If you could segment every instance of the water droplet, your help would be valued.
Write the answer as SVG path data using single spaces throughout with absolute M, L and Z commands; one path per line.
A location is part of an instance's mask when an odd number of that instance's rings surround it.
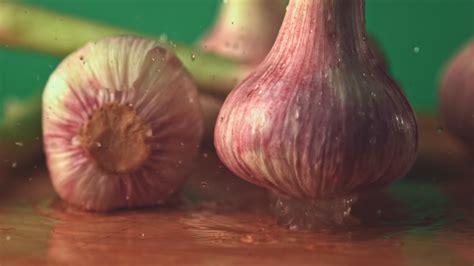
M 413 48 L 413 52 L 415 53 L 419 53 L 421 51 L 420 47 L 416 46 Z
M 208 156 L 208 153 L 203 153 L 203 157 L 206 158 L 208 158 L 209 154 Z
M 192 97 L 189 98 L 189 103 L 194 103 L 194 98 Z
M 159 37 L 159 41 L 164 42 L 166 42 L 168 40 L 168 36 L 165 34 L 161 34 Z
M 17 162 L 13 162 L 11 166 L 12 168 L 16 168 L 17 166 Z
M 371 145 L 375 145 L 376 143 L 376 137 L 372 137 L 369 141 L 369 142 Z
M 17 146 L 22 147 L 24 146 L 24 143 L 20 142 L 15 142 L 16 147 Z
M 135 106 L 131 103 L 130 103 L 127 105 L 131 108 L 133 108 Z
M 202 181 L 200 185 L 201 185 L 202 188 L 207 188 L 208 183 L 204 181 Z
M 297 121 L 300 117 L 300 113 L 298 109 L 295 113 L 295 119 L 297 119 Z
M 79 136 L 74 136 L 71 140 L 71 145 L 75 146 L 79 146 L 81 144 L 80 141 Z
M 242 242 L 245 243 L 253 243 L 254 241 L 253 237 L 250 235 L 246 235 L 240 238 L 241 243 Z
M 299 226 L 295 224 L 291 224 L 289 227 L 289 230 L 293 231 L 297 231 L 299 227 L 297 227 Z
M 130 200 L 130 196 L 128 194 L 125 199 L 128 201 Z
M 367 41 L 367 37 L 365 35 L 361 37 L 363 38 L 362 39 L 364 42 Z
M 152 129 L 150 129 L 146 131 L 146 137 L 152 137 L 153 136 L 153 132 Z
M 180 146 L 184 146 L 186 144 L 184 142 L 180 142 Z
M 8 235 L 4 238 L 8 241 L 12 240 L 11 239 L 11 236 Z
M 100 142 L 96 142 L 96 146 L 99 148 L 102 147 L 102 143 Z
M 438 126 L 436 130 L 437 130 L 437 134 L 438 132 L 439 134 L 444 132 L 444 127 L 442 126 Z
M 362 75 L 365 79 L 367 77 L 367 73 L 363 72 Z
M 145 236 L 145 234 L 143 232 L 141 235 L 141 238 L 144 238 Z
M 196 56 L 193 52 L 191 55 L 191 60 L 194 61 L 196 60 Z
M 375 92 L 371 92 L 370 94 L 372 97 L 376 97 L 377 96 Z
M 183 163 L 182 160 L 179 160 L 178 163 L 180 165 Z

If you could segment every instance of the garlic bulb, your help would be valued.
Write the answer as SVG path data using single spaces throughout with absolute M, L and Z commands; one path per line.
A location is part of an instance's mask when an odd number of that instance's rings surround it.
M 214 27 L 201 42 L 201 47 L 205 50 L 214 52 L 245 63 L 258 63 L 263 60 L 273 45 L 284 17 L 287 1 L 285 0 L 227 0 L 222 3 L 220 10 L 218 19 Z
M 413 111 L 398 85 L 388 75 L 370 50 L 365 38 L 364 0 L 290 0 L 288 10 L 275 45 L 267 57 L 254 72 L 231 92 L 221 109 L 215 131 L 215 144 L 219 157 L 232 171 L 245 180 L 272 190 L 278 194 L 285 213 L 295 213 L 284 204 L 292 205 L 294 200 L 305 202 L 334 201 L 343 209 L 343 218 L 347 216 L 357 194 L 367 190 L 385 186 L 403 176 L 413 164 L 417 151 L 417 125 Z M 336 205 L 325 204 L 308 210 L 323 208 L 330 209 Z
M 43 126 L 44 143 L 48 166 L 53 184 L 60 197 L 70 203 L 89 210 L 106 211 L 121 208 L 149 206 L 161 203 L 177 191 L 186 179 L 197 153 L 203 129 L 203 119 L 196 88 L 190 76 L 173 53 L 162 47 L 155 41 L 135 37 L 119 36 L 88 44 L 66 58 L 50 77 L 43 95 Z
M 471 148 L 474 147 L 474 109 L 472 102 L 474 95 L 474 39 L 452 59 L 447 68 L 442 80 L 440 93 L 441 111 L 442 119 L 447 129 L 452 133 L 467 143 Z

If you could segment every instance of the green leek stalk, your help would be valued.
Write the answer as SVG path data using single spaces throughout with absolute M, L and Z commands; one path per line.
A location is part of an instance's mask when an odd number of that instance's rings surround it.
M 205 92 L 224 96 L 228 94 L 238 81 L 245 77 L 251 68 L 245 65 L 237 64 L 231 60 L 204 52 L 198 48 L 187 46 L 140 33 L 134 32 L 129 30 L 88 21 L 80 18 L 73 17 L 31 6 L 8 2 L 0 2 L 0 43 L 10 46 L 60 56 L 64 56 L 74 51 L 88 42 L 101 39 L 108 36 L 128 34 L 135 35 L 157 39 L 170 48 L 172 48 L 194 78 L 197 85 Z

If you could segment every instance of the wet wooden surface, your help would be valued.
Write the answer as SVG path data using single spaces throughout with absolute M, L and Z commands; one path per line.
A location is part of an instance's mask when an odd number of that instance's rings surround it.
M 0 189 L 0 265 L 198 265 L 423 265 L 474 265 L 474 171 L 471 166 L 473 161 L 463 147 L 440 128 L 437 122 L 431 119 L 422 119 L 420 159 L 407 177 L 386 190 L 362 197 L 353 210 L 354 215 L 361 221 L 360 225 L 345 229 L 331 230 L 326 229 L 315 232 L 294 232 L 278 226 L 269 210 L 269 200 L 266 192 L 242 181 L 230 174 L 219 162 L 212 151 L 202 152 L 199 161 L 199 168 L 190 180 L 183 192 L 168 206 L 103 214 L 86 213 L 69 207 L 57 198 L 51 186 L 45 169 L 41 167 L 30 172 L 19 173 L 9 177 Z

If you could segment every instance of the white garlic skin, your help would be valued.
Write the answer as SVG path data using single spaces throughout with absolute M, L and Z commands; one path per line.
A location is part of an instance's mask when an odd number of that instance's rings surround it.
M 291 0 L 281 31 L 274 47 L 262 64 L 251 75 L 235 88 L 227 98 L 220 112 L 215 132 L 215 144 L 219 157 L 235 174 L 248 181 L 284 195 L 302 199 L 331 199 L 359 193 L 367 190 L 384 186 L 402 177 L 415 162 L 418 144 L 418 134 L 415 116 L 408 102 L 398 85 L 391 79 L 370 50 L 364 38 L 363 1 L 329 0 Z
M 50 77 L 43 95 L 43 136 L 48 168 L 55 189 L 62 199 L 72 204 L 88 210 L 107 211 L 116 209 L 149 206 L 162 203 L 178 190 L 190 172 L 197 153 L 203 129 L 203 119 L 196 88 L 192 79 L 175 55 L 155 41 L 134 37 L 120 36 L 89 43 L 66 58 L 58 67 Z M 99 166 L 108 163 L 91 159 L 81 142 L 80 134 L 81 130 L 95 112 L 112 104 L 135 115 L 140 122 L 148 128 L 143 134 L 149 148 L 149 155 L 143 163 L 131 171 L 125 172 L 118 171 L 112 173 Z M 107 149 L 103 143 L 98 142 L 96 149 Z M 103 150 L 113 155 L 113 150 Z M 116 144 L 112 138 L 110 144 Z
M 443 76 L 441 83 L 440 97 L 441 109 L 441 116 L 444 124 L 448 130 L 466 143 L 472 148 L 474 147 L 474 108 L 473 104 L 474 96 L 474 40 L 472 40 L 450 61 Z

